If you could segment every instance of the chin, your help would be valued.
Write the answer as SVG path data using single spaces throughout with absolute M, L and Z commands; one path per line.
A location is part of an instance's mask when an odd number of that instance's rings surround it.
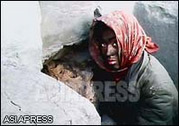
M 119 70 L 121 68 L 112 66 L 110 67 L 109 68 L 109 69 L 114 70 Z
M 112 70 L 119 70 L 119 68 L 112 68 Z

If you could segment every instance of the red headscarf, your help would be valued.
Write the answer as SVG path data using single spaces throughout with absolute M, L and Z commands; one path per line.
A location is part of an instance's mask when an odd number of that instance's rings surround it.
M 130 66 L 138 61 L 141 57 L 144 50 L 145 50 L 149 53 L 153 53 L 158 51 L 159 47 L 154 43 L 152 42 L 150 37 L 147 36 L 135 17 L 131 14 L 126 13 L 122 11 L 115 11 L 111 13 L 94 19 L 92 25 L 90 33 L 90 42 L 89 49 L 91 54 L 93 58 L 100 67 L 108 71 L 109 72 L 117 72 L 118 74 L 119 75 L 125 72 L 126 74 L 126 71 Z M 100 56 L 101 56 L 99 48 L 93 36 L 93 30 L 94 26 L 100 21 L 104 23 L 113 30 L 116 36 L 117 44 L 118 44 L 118 48 L 121 48 L 121 57 L 120 70 L 116 71 L 114 71 L 107 69 L 104 65 L 103 61 L 102 61 Z

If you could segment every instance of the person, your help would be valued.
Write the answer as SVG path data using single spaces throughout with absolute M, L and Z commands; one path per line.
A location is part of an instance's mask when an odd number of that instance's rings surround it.
M 95 89 L 98 99 L 98 105 L 97 110 L 101 116 L 106 115 L 110 117 L 117 124 L 137 124 L 141 125 L 156 124 L 161 124 L 165 125 L 178 124 L 178 92 L 173 82 L 165 68 L 161 64 L 152 54 L 157 52 L 159 50 L 159 46 L 155 43 L 152 40 L 145 32 L 135 17 L 131 14 L 127 13 L 123 11 L 114 11 L 109 14 L 103 15 L 94 19 L 90 30 L 89 49 L 91 55 L 97 67 L 93 67 L 94 75 L 93 80 L 94 86 L 97 85 Z

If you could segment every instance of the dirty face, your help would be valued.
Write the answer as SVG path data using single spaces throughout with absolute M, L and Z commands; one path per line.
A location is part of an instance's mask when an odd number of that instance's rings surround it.
M 120 67 L 120 58 L 118 54 L 120 54 L 120 49 L 118 47 L 117 43 L 116 36 L 113 30 L 109 28 L 108 28 L 104 30 L 101 34 L 99 45 L 100 49 L 101 49 L 101 53 L 104 60 L 104 63 L 106 67 L 112 70 L 118 70 Z

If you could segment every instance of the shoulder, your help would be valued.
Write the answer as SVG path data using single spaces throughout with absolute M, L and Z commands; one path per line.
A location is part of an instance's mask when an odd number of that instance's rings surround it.
M 142 87 L 145 87 L 150 89 L 152 87 L 171 91 L 176 89 L 174 84 L 170 76 L 162 64 L 153 56 L 149 54 L 148 53 L 147 59 L 148 57 L 148 62 L 145 69 L 143 73 L 142 72 L 141 82 Z
M 172 124 L 172 123 L 173 118 L 177 115 L 176 113 L 178 110 L 178 92 L 173 82 L 168 73 L 159 61 L 154 57 L 150 55 L 149 56 L 149 62 L 147 66 L 144 71 L 140 81 L 141 85 L 140 98 L 142 105 L 140 110 L 143 112 L 139 113 L 142 115 L 140 116 L 144 118 L 147 120 L 152 120 L 149 122 L 153 122 L 155 124 Z
M 148 65 L 146 70 L 146 74 L 148 74 L 148 76 L 150 80 L 150 81 L 154 81 L 156 83 L 173 83 L 173 82 L 170 76 L 167 71 L 164 67 L 159 61 L 158 59 L 157 59 L 153 56 L 149 54 L 148 56 L 149 60 Z
M 141 89 L 141 97 L 145 99 L 151 99 L 147 101 L 154 100 L 158 102 L 154 102 L 154 103 L 159 104 L 161 103 L 156 100 L 157 99 L 161 100 L 168 102 L 169 102 L 174 105 L 178 104 L 178 92 L 173 82 L 165 68 L 162 65 L 154 56 L 150 55 L 148 55 L 149 60 L 147 65 L 144 71 L 140 81 Z

